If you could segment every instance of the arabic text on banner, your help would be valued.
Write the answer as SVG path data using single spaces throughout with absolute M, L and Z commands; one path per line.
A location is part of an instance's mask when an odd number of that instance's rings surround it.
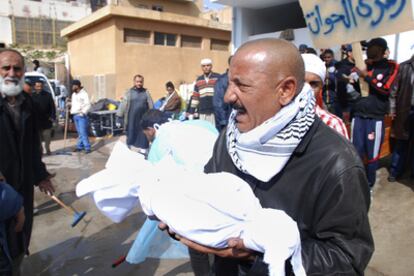
M 323 48 L 341 44 L 350 43 L 385 35 L 397 33 L 414 29 L 414 24 L 412 6 L 411 0 L 313 0 L 300 0 L 301 5 L 307 26 L 311 34 L 314 43 L 317 48 Z

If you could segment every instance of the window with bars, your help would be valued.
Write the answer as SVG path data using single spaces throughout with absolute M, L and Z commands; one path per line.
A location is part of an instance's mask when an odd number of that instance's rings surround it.
M 211 50 L 224 51 L 228 51 L 229 49 L 229 41 L 224 40 L 212 39 L 211 38 L 210 48 Z
M 176 45 L 176 40 L 177 36 L 176 34 L 172 34 L 156 32 L 154 34 L 154 43 L 155 45 L 174 46 Z
M 124 42 L 131 43 L 149 44 L 150 42 L 150 32 L 148 31 L 132 29 L 124 29 Z
M 184 35 L 182 35 L 181 38 L 181 47 L 194 48 L 201 48 L 202 38 L 200 37 Z
M 61 21 L 45 18 L 14 17 L 13 21 L 15 33 L 14 39 L 14 43 L 22 45 L 29 45 L 37 47 L 41 47 L 46 48 L 58 46 L 65 46 L 67 42 L 65 38 L 60 37 L 60 31 L 64 28 L 73 22 L 69 22 Z

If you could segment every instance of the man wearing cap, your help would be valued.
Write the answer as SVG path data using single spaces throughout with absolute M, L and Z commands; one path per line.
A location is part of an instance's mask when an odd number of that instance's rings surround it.
M 88 95 L 84 88 L 81 86 L 81 82 L 78 80 L 73 80 L 72 85 L 72 91 L 73 91 L 71 99 L 71 108 L 70 112 L 73 116 L 73 117 L 78 135 L 78 141 L 76 147 L 73 151 L 79 152 L 85 149 L 85 153 L 91 153 L 91 146 L 88 137 L 88 119 L 87 114 L 91 106 Z
M 387 42 L 382 38 L 376 38 L 369 41 L 367 51 L 367 70 L 355 69 L 358 73 L 369 85 L 369 95 L 360 99 L 354 106 L 353 110 L 355 116 L 352 121 L 352 141 L 362 159 L 365 155 L 368 159 L 367 169 L 367 177 L 371 189 L 374 185 L 376 180 L 376 172 L 384 135 L 384 117 L 389 111 L 389 98 L 390 92 L 398 71 L 398 64 L 383 57 L 387 48 Z
M 56 108 L 51 94 L 43 89 L 43 82 L 40 80 L 36 80 L 34 87 L 34 93 L 32 93 L 32 97 L 38 121 L 39 133 L 40 133 L 41 141 L 45 143 L 45 148 L 44 152 L 48 155 L 52 154 L 51 153 L 50 146 L 52 135 L 53 122 L 56 120 Z M 41 148 L 43 152 L 43 148 L 41 147 Z
M 193 94 L 190 100 L 186 114 L 188 118 L 195 117 L 204 120 L 208 121 L 214 125 L 215 125 L 215 119 L 213 102 L 214 88 L 217 81 L 220 76 L 219 74 L 212 72 L 212 63 L 211 59 L 206 58 L 201 60 L 201 67 L 204 74 L 197 78 L 194 88 Z
M 323 85 L 326 75 L 325 65 L 321 59 L 317 56 L 313 54 L 301 54 L 304 61 L 305 69 L 305 82 L 309 84 L 312 88 L 314 92 L 315 97 L 317 100 L 317 104 L 315 108 L 316 115 L 326 124 L 333 129 L 346 138 L 349 139 L 348 133 L 345 125 L 341 119 L 334 115 L 328 112 L 322 108 L 322 103 L 321 98 Z
M 351 72 L 355 66 L 355 61 L 353 55 L 352 46 L 348 44 L 342 46 L 342 51 L 343 59 L 335 64 L 335 73 L 337 88 L 337 103 L 342 113 L 346 112 L 347 114 L 350 110 L 350 106 L 352 103 L 353 98 L 352 95 L 356 96 L 360 96 L 360 91 L 359 78 L 353 78 L 353 76 L 357 74 Z M 349 88 L 356 92 L 356 94 L 348 95 Z M 350 88 L 348 84 L 352 86 Z

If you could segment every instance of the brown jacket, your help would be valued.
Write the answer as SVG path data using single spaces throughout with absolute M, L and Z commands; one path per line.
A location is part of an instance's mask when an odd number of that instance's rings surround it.
M 390 108 L 391 114 L 395 114 L 395 118 L 392 124 L 392 137 L 402 140 L 409 140 L 409 123 L 408 119 L 411 107 L 411 100 L 414 87 L 414 55 L 411 59 L 404 62 L 400 64 L 398 75 L 395 83 L 392 89 L 390 97 Z
M 177 92 L 175 90 L 172 95 L 169 99 L 165 106 L 164 105 L 163 111 L 168 111 L 176 113 L 180 112 L 181 106 L 181 99 Z

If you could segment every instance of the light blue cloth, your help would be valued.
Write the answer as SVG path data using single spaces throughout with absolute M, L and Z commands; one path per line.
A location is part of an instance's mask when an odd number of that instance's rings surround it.
M 193 165 L 198 162 L 197 157 L 197 150 L 193 150 L 194 155 L 191 159 L 185 154 L 183 155 L 173 151 L 177 148 L 172 145 L 176 139 L 171 139 L 172 136 L 176 138 L 182 134 L 182 141 L 183 145 L 187 143 L 191 152 L 191 147 L 207 147 L 209 145 L 199 144 L 197 140 L 201 136 L 205 136 L 206 131 L 218 136 L 218 132 L 214 126 L 208 122 L 200 120 L 193 120 L 183 122 L 175 121 L 165 124 L 170 124 L 167 128 L 161 129 L 164 125 L 162 125 L 159 131 L 160 133 L 152 143 L 148 157 L 149 162 L 156 163 L 163 159 L 168 154 L 170 153 L 176 163 L 182 165 Z M 133 264 L 138 264 L 142 262 L 147 258 L 174 259 L 178 259 L 189 258 L 187 247 L 181 243 L 172 239 L 164 232 L 158 229 L 158 221 L 151 220 L 147 218 L 140 230 L 126 258 L 126 261 Z M 187 127 L 191 125 L 192 137 L 187 137 L 189 128 L 183 131 L 183 127 Z M 192 160 L 183 160 L 184 155 L 186 158 Z M 200 166 L 198 169 L 203 170 Z M 201 127 L 203 131 L 199 131 Z
M 138 264 L 142 262 L 147 258 L 174 259 L 179 259 L 188 258 L 188 251 L 186 246 L 179 242 L 172 239 L 163 231 L 159 230 L 158 225 L 159 221 L 151 220 L 147 218 L 140 230 L 127 256 L 126 261 L 133 264 Z

